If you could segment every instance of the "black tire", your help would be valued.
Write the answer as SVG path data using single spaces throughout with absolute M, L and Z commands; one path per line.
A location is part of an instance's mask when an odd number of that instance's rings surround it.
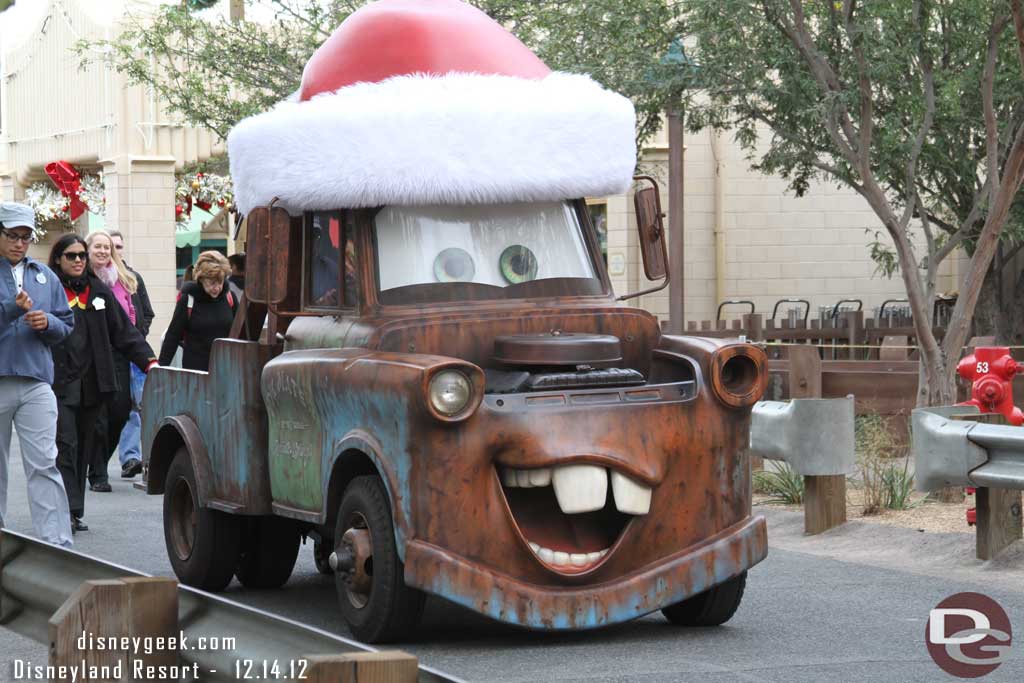
M 278 588 L 284 585 L 291 576 L 298 554 L 301 536 L 298 526 L 294 521 L 280 517 L 268 516 L 249 519 L 235 575 L 245 587 L 259 589 Z
M 351 527 L 362 528 L 363 523 L 369 532 L 373 563 L 366 568 L 366 573 L 371 575 L 369 595 L 351 591 L 344 572 L 338 572 L 334 576 L 341 613 L 354 636 L 361 641 L 371 643 L 388 642 L 402 639 L 416 628 L 422 615 L 425 598 L 423 593 L 405 585 L 402 564 L 397 553 L 392 516 L 386 491 L 377 476 L 360 476 L 351 481 L 342 496 L 334 536 L 334 547 L 339 546 L 346 531 Z
M 739 607 L 744 593 L 747 573 L 743 573 L 709 590 L 660 610 L 671 623 L 681 626 L 718 626 L 728 621 L 735 613 Z
M 222 591 L 230 582 L 239 560 L 241 520 L 224 512 L 199 507 L 195 477 L 188 452 L 183 446 L 177 452 L 167 474 L 163 505 L 164 536 L 169 559 L 176 575 L 182 583 L 209 591 Z

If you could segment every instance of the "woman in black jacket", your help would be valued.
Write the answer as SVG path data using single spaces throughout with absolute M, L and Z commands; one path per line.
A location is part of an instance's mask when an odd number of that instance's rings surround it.
M 226 280 L 231 268 L 225 256 L 214 250 L 200 253 L 194 268 L 195 282 L 187 282 L 182 286 L 172 318 L 162 343 L 159 361 L 161 365 L 170 365 L 179 344 L 183 345 L 182 368 L 207 372 L 213 340 L 229 336 L 238 302 L 237 295 Z
M 106 426 L 105 405 L 118 390 L 113 351 L 117 350 L 145 372 L 156 363 L 152 350 L 118 303 L 110 289 L 88 271 L 86 242 L 76 235 L 68 234 L 60 238 L 50 251 L 49 266 L 60 278 L 75 318 L 75 325 L 71 335 L 52 349 L 54 364 L 54 390 L 58 404 L 57 442 L 58 452 L 57 464 L 65 483 L 72 519 L 72 531 L 85 531 L 88 527 L 83 523 L 86 474 L 87 465 L 98 455 L 109 451 Z

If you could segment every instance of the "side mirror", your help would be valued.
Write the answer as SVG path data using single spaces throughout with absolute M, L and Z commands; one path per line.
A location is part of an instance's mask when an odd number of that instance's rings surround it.
M 668 260 L 663 219 L 664 215 L 660 202 L 660 195 L 656 180 L 649 176 L 636 176 L 634 180 L 647 182 L 651 184 L 638 190 L 634 193 L 634 206 L 639 230 L 640 248 L 645 274 L 648 280 L 664 279 L 659 285 L 653 288 L 618 297 L 619 301 L 658 291 L 665 288 L 669 284 Z
M 666 277 L 668 260 L 663 219 L 664 215 L 661 208 L 659 189 L 654 179 L 649 176 L 638 176 L 636 180 L 648 181 L 651 185 L 638 190 L 633 197 L 639 232 L 641 251 L 645 274 L 648 280 L 656 280 Z
M 245 287 L 245 296 L 248 301 L 272 307 L 297 308 L 299 289 L 298 283 L 301 279 L 301 222 L 293 221 L 287 212 L 281 207 L 266 206 L 253 209 L 246 218 L 246 257 L 248 266 Z

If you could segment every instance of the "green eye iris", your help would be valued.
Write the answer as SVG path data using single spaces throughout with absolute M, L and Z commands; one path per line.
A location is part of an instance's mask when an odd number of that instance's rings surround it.
M 534 280 L 537 276 L 538 262 L 532 251 L 523 245 L 512 245 L 504 250 L 500 257 L 499 263 L 502 275 L 511 285 Z
M 469 253 L 462 249 L 453 247 L 441 251 L 435 259 L 433 267 L 435 277 L 438 282 L 471 282 L 475 274 L 475 265 Z

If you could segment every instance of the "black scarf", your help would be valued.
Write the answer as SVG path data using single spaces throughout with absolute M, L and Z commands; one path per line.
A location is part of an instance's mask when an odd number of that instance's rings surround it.
M 79 293 L 83 292 L 89 285 L 87 270 L 80 276 L 75 278 L 66 274 L 62 269 L 58 269 L 58 276 L 63 286 L 68 289 L 74 292 Z

